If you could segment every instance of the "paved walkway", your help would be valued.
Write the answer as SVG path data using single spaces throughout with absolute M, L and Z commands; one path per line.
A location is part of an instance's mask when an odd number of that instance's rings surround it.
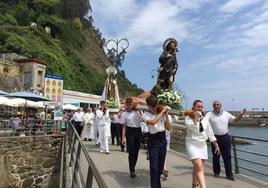
M 99 153 L 99 149 L 91 142 L 85 141 L 84 143 L 90 156 L 93 160 L 108 186 L 112 188 L 126 188 L 137 187 L 141 188 L 150 187 L 149 166 L 149 162 L 146 158 L 145 150 L 140 150 L 138 161 L 136 167 L 136 172 L 138 176 L 136 179 L 130 179 L 128 171 L 128 154 L 125 152 L 121 152 L 118 146 L 110 146 L 110 155 Z M 166 180 L 162 179 L 162 187 L 167 188 L 184 188 L 191 187 L 192 164 L 185 156 L 174 151 L 169 151 L 167 155 L 168 167 L 169 172 L 169 176 Z M 209 166 L 206 166 L 205 173 L 208 188 L 249 188 L 266 187 L 268 188 L 268 184 L 256 184 L 256 182 L 251 180 L 250 179 L 240 175 L 236 175 L 236 181 L 234 182 L 226 179 L 222 173 L 220 178 L 214 178 L 212 175 L 212 171 Z

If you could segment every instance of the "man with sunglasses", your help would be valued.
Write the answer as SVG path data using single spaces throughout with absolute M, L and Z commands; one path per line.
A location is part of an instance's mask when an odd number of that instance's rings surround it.
M 246 109 L 243 109 L 240 114 L 236 117 L 229 113 L 230 112 L 222 111 L 221 109 L 221 105 L 220 101 L 214 101 L 213 104 L 213 109 L 215 109 L 211 112 L 208 112 L 206 115 L 210 123 L 213 130 L 214 134 L 217 139 L 217 142 L 220 148 L 225 168 L 226 178 L 230 180 L 235 181 L 232 170 L 231 157 L 231 142 L 230 137 L 228 134 L 228 124 L 232 122 L 234 123 L 239 121 L 246 111 Z M 212 146 L 213 160 L 213 167 L 214 177 L 219 177 L 220 172 L 221 170 L 220 163 L 219 158 L 220 160 L 220 155 L 216 155 L 214 154 L 215 148 L 213 144 Z

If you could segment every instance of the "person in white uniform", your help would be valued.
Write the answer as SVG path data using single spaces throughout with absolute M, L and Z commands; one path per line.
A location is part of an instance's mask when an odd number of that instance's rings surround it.
M 96 112 L 96 121 L 98 128 L 99 137 L 100 145 L 100 152 L 103 153 L 109 154 L 109 149 L 108 140 L 107 129 L 109 129 L 108 124 L 109 122 L 110 124 L 109 112 L 106 106 L 106 102 L 102 100 L 101 102 L 100 100 L 100 107 Z
M 170 130 L 167 130 L 166 128 L 165 133 L 166 133 L 165 136 L 166 134 L 167 146 L 167 152 L 170 148 L 170 144 L 171 136 Z M 167 165 L 167 160 L 165 160 L 163 172 L 164 177 L 167 178 L 168 176 L 169 170 L 168 172 Z M 173 122 L 171 121 L 172 119 L 170 115 L 168 116 L 170 120 L 170 124 L 171 123 Z
M 82 138 L 86 141 L 87 139 L 90 140 L 93 138 L 93 130 L 92 126 L 93 128 L 94 118 L 95 117 L 94 113 L 93 113 L 91 108 L 88 108 L 87 113 L 85 113 L 85 123 L 82 133 Z
M 83 129 L 84 119 L 84 112 L 82 112 L 80 106 L 77 111 L 78 112 L 75 112 L 73 116 L 70 120 L 72 122 L 73 119 L 74 121 L 74 126 L 79 136 L 81 136 L 81 133 Z
M 146 98 L 146 100 L 147 105 L 150 111 L 144 113 L 142 117 L 143 121 L 147 124 L 149 131 L 149 145 L 148 150 L 149 150 L 150 172 L 150 176 L 151 188 L 161 188 L 161 182 L 160 177 L 163 171 L 166 154 L 167 148 L 167 143 L 165 129 L 170 130 L 171 126 L 170 120 L 168 116 L 168 112 L 169 108 L 168 106 L 159 106 L 157 97 L 153 95 L 150 96 Z
M 141 141 L 141 115 L 142 115 L 140 111 L 138 111 L 133 103 L 133 99 L 131 98 L 127 98 L 126 101 L 126 107 L 125 111 L 121 114 L 121 121 L 123 125 L 122 138 L 122 144 L 127 144 L 127 150 L 129 155 L 128 157 L 130 176 L 132 178 L 136 178 L 137 176 L 135 172 L 135 168 L 138 157 Z
M 99 140 L 98 125 L 96 115 L 96 108 L 94 107 L 92 108 L 92 112 L 94 115 L 93 124 L 92 129 L 93 127 L 93 138 L 95 142 L 95 145 L 98 146 L 100 142 Z
M 208 159 L 208 155 L 207 146 L 206 140 L 209 139 L 215 147 L 215 152 L 218 156 L 220 154 L 220 150 L 215 137 L 212 129 L 208 120 L 204 115 L 203 110 L 203 102 L 200 100 L 196 100 L 193 104 L 192 110 L 185 112 L 185 123 L 187 131 L 186 142 L 186 151 L 188 156 L 192 163 L 194 168 L 193 171 L 192 183 L 192 187 L 197 187 L 199 184 L 201 188 L 206 188 L 205 178 L 204 171 L 204 160 Z
M 235 181 L 232 170 L 232 166 L 231 161 L 232 163 L 231 154 L 231 141 L 230 137 L 228 133 L 228 126 L 230 122 L 234 123 L 238 122 L 245 113 L 247 109 L 243 109 L 237 117 L 234 116 L 228 112 L 224 111 L 221 110 L 221 105 L 220 101 L 214 101 L 213 104 L 213 111 L 206 114 L 206 116 L 208 119 L 210 123 L 216 138 L 217 138 L 217 142 L 220 148 L 222 157 L 224 162 L 226 178 L 230 180 Z M 214 177 L 219 177 L 220 171 L 221 171 L 220 162 L 220 155 L 215 155 L 214 150 L 215 152 L 215 148 L 212 144 L 213 162 L 213 167 Z

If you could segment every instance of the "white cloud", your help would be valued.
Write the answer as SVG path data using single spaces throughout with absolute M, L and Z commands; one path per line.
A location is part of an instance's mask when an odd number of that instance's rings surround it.
M 220 11 L 227 13 L 235 13 L 243 9 L 255 4 L 259 3 L 262 0 L 230 0 L 222 6 L 220 7 Z
M 223 5 L 219 1 L 197 0 L 183 0 L 179 1 L 175 0 L 155 0 L 151 1 L 125 0 L 116 0 L 106 1 L 96 0 L 91 2 L 93 11 L 93 17 L 106 39 L 115 38 L 127 38 L 130 44 L 126 61 L 130 55 L 138 57 L 131 61 L 132 65 L 127 60 L 123 67 L 128 75 L 128 71 L 132 81 L 136 81 L 139 86 L 146 88 L 152 88 L 152 81 L 144 81 L 143 77 L 137 77 L 133 70 L 140 72 L 144 71 L 144 78 L 150 74 L 151 70 L 158 65 L 157 61 L 161 48 L 162 42 L 169 37 L 176 37 L 182 46 L 182 52 L 178 57 L 181 64 L 176 79 L 187 93 L 192 98 L 204 97 L 207 101 L 221 97 L 235 97 L 236 99 L 243 98 L 243 103 L 261 104 L 257 102 L 250 101 L 250 96 L 254 96 L 256 101 L 261 98 L 260 93 L 268 94 L 267 86 L 268 79 L 266 71 L 268 70 L 268 57 L 267 53 L 268 45 L 268 1 L 258 0 L 231 0 Z M 202 78 L 197 76 L 203 74 Z
M 96 15 L 99 26 L 101 30 L 106 38 L 119 38 L 126 37 L 130 42 L 129 52 L 137 50 L 141 48 L 146 48 L 151 50 L 154 52 L 160 52 L 159 48 L 165 39 L 171 37 L 177 38 L 179 42 L 190 39 L 198 41 L 202 41 L 204 37 L 198 34 L 202 32 L 193 32 L 200 27 L 196 24 L 198 19 L 185 18 L 183 14 L 184 11 L 196 11 L 199 7 L 207 1 L 201 0 L 188 1 L 184 0 L 179 2 L 174 0 L 164 0 L 144 1 L 126 0 L 128 1 L 120 0 L 112 0 L 107 2 L 101 1 L 92 1 L 93 17 Z

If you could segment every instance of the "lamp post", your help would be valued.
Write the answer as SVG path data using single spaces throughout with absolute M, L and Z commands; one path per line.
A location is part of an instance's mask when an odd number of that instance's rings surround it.
M 189 98 L 185 95 L 183 95 L 183 99 L 185 100 L 185 108 L 187 111 L 187 107 L 188 101 L 191 99 Z
M 151 74 L 151 78 L 155 78 L 157 71 L 157 69 L 152 69 Z
M 235 115 L 234 108 L 234 103 L 235 99 L 233 97 L 232 100 L 232 105 L 233 111 L 233 115 Z
M 127 54 L 126 49 L 128 48 L 129 44 L 128 40 L 124 38 L 119 40 L 117 39 L 111 39 L 106 42 L 105 46 L 108 52 L 107 52 L 109 59 L 114 66 L 118 69 L 119 66 L 120 68 L 125 58 L 126 52 Z
M 264 108 L 260 108 L 262 109 L 262 114 L 263 124 L 265 122 L 264 117 Z
M 254 113 L 255 109 L 257 111 L 260 109 L 258 108 L 252 108 L 252 118 L 254 117 Z

